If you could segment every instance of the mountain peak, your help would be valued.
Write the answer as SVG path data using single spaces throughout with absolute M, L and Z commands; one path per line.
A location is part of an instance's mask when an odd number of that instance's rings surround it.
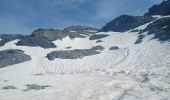
M 143 15 L 146 15 L 144 16 L 157 15 L 170 15 L 170 0 L 164 0 L 163 2 L 157 5 L 153 5 L 150 9 L 149 7 L 149 11 Z

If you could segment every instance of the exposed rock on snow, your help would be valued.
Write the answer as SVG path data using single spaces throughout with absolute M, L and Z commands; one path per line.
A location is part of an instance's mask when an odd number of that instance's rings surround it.
M 71 49 L 73 47 L 69 46 L 67 47 L 65 48 L 67 49 Z
M 125 15 L 121 15 L 121 16 L 116 18 L 116 19 L 113 20 L 108 23 L 103 27 L 102 28 L 100 31 L 106 32 L 109 31 L 119 32 L 123 32 L 127 31 L 136 27 L 152 21 L 155 19 L 156 18 L 154 18 L 150 16 L 135 16 Z
M 32 84 L 28 84 L 26 85 L 27 87 L 28 88 L 23 91 L 36 90 L 41 90 L 51 86 L 47 85 L 42 85 Z
M 96 43 L 104 42 L 102 40 L 97 40 Z
M 92 49 L 76 49 L 74 50 L 68 50 L 58 51 L 54 51 L 48 54 L 47 55 L 46 57 L 50 60 L 54 60 L 55 58 L 66 59 L 75 59 L 82 58 L 86 56 L 90 56 L 95 55 L 101 53 L 97 51 Z
M 6 90 L 13 89 L 17 89 L 17 87 L 13 86 L 5 86 L 0 89 Z
M 96 34 L 89 37 L 91 38 L 88 39 L 92 40 L 95 40 L 107 37 L 108 36 L 110 35 L 102 34 Z
M 82 34 L 82 36 L 85 35 L 90 35 L 95 33 L 99 30 L 96 28 L 94 28 L 85 26 L 75 25 L 77 26 L 71 25 L 73 26 L 70 26 L 64 29 L 63 32 L 72 38 L 80 37 Z M 71 37 L 71 34 L 75 34 L 74 37 Z M 78 36 L 78 34 L 79 34 L 79 35 Z
M 41 29 L 38 29 L 32 32 L 32 36 L 41 37 L 47 38 L 48 40 L 53 41 L 59 39 L 61 40 L 62 38 L 66 37 L 63 32 L 62 30 L 50 29 L 45 29 L 39 28 Z
M 21 39 L 25 37 L 23 35 L 11 34 L 3 34 L 5 35 L 0 35 L 0 40 L 1 38 L 0 43 L 0 47 L 5 45 L 5 43 L 18 39 Z
M 34 36 L 28 36 L 22 39 L 15 44 L 18 46 L 26 46 L 35 47 L 50 48 L 56 48 L 56 44 L 55 46 L 54 43 L 45 38 Z
M 165 0 L 167 1 L 164 0 L 161 4 L 155 5 L 150 8 L 149 7 L 149 12 L 145 14 L 145 16 L 154 15 L 170 15 L 170 9 L 169 11 L 170 7 L 170 0 Z
M 118 50 L 120 48 L 117 46 L 112 46 L 114 47 L 110 47 L 109 50 Z
M 10 49 L 12 50 L 8 50 L 0 51 L 0 68 L 6 67 L 7 66 L 16 64 L 31 60 L 31 57 L 30 56 L 23 53 L 23 51 L 14 49 Z
M 102 51 L 104 48 L 103 46 L 99 45 L 97 46 L 95 46 L 90 49 L 94 50 L 98 50 Z
M 170 39 L 170 17 L 164 17 L 166 18 L 161 18 L 155 21 L 149 25 L 147 27 L 144 31 L 148 32 L 149 36 L 150 34 L 154 34 L 154 38 L 153 36 L 154 39 L 158 39 L 163 42 L 165 41 L 169 41 Z
M 77 38 L 84 38 L 89 35 L 96 33 L 98 30 L 99 29 L 83 26 L 78 25 L 76 26 L 70 26 L 64 29 L 64 30 L 48 29 L 43 29 L 41 28 L 36 30 L 32 32 L 32 36 L 42 37 L 46 38 L 51 41 L 58 40 L 60 40 L 68 36 L 72 39 Z
M 144 39 L 145 35 L 141 34 L 139 35 L 138 36 L 138 37 L 134 44 L 137 44 L 142 43 L 143 39 Z

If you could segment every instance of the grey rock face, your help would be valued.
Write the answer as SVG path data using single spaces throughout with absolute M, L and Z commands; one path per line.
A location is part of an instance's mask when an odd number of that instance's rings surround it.
M 47 87 L 51 87 L 48 85 L 44 85 L 40 86 L 42 85 L 32 84 L 27 84 L 26 87 L 27 85 L 27 89 L 23 91 L 36 90 L 41 90 L 46 88 Z
M 59 39 L 61 40 L 62 38 L 66 37 L 62 30 L 50 29 L 45 29 L 39 28 L 41 29 L 38 29 L 32 32 L 32 36 L 41 37 L 46 38 L 51 41 L 53 41 Z
M 161 4 L 155 5 L 150 8 L 149 7 L 149 12 L 146 13 L 145 16 L 152 15 L 170 15 L 170 0 L 166 0 L 168 1 L 163 1 Z
M 13 89 L 18 89 L 14 86 L 5 86 L 0 89 L 6 90 Z
M 24 46 L 37 47 L 38 46 L 44 48 L 54 48 L 57 46 L 53 44 L 54 43 L 45 38 L 34 36 L 28 36 L 22 39 L 15 44 L 18 46 Z
M 152 39 L 157 39 L 162 42 L 166 41 L 170 41 L 170 18 L 169 17 L 167 18 L 163 18 L 159 19 L 156 21 L 155 21 L 149 25 L 147 27 L 144 31 L 144 32 L 148 32 L 148 34 L 154 34 L 154 38 Z
M 118 50 L 120 48 L 117 46 L 112 46 L 114 47 L 110 47 L 109 50 Z
M 14 49 L 10 49 L 12 50 L 8 50 L 0 51 L 0 68 L 6 67 L 7 66 L 16 64 L 31 60 L 31 57 L 30 56 L 23 53 L 23 51 Z
M 2 34 L 4 35 L 0 35 L 1 42 L 0 40 L 0 46 L 3 46 L 8 42 L 12 41 L 16 39 L 21 39 L 25 37 L 23 35 L 11 34 Z
M 46 57 L 50 60 L 54 60 L 55 58 L 66 59 L 75 59 L 82 58 L 86 56 L 89 56 L 98 54 L 101 53 L 97 51 L 92 49 L 76 49 L 74 50 L 70 50 L 58 51 L 54 51 L 48 54 L 47 55 Z
M 103 27 L 102 28 L 100 31 L 106 32 L 108 31 L 123 32 L 127 31 L 136 27 L 152 21 L 155 19 L 156 18 L 154 18 L 150 16 L 135 16 L 125 15 L 121 15 L 121 16 L 116 18 L 116 19 L 113 20 L 108 23 Z
M 96 35 L 92 35 L 89 39 L 91 40 L 95 40 L 107 37 L 108 36 L 110 35 L 102 34 L 94 34 Z

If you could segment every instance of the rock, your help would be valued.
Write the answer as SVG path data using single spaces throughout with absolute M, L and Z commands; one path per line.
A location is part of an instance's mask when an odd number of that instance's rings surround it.
M 97 30 L 99 29 L 85 26 L 75 25 L 76 26 L 73 25 L 71 26 L 70 26 L 64 29 L 63 32 L 69 35 L 71 34 L 75 34 L 88 35 L 93 34 L 99 31 Z
M 31 60 L 31 57 L 30 56 L 23 53 L 23 51 L 15 49 L 12 49 L 8 50 L 0 51 L 0 68 L 6 67 L 7 66 L 16 64 Z
M 148 12 L 144 14 L 145 16 L 158 15 L 165 15 L 163 16 L 168 15 L 170 15 L 170 0 L 165 1 L 165 0 L 160 4 L 156 5 L 155 5 L 150 8 L 149 7 L 149 12 Z
M 118 17 L 115 19 L 106 24 L 104 27 L 102 27 L 100 31 L 105 32 L 109 31 L 120 32 L 124 32 L 139 26 L 152 21 L 156 18 L 154 18 L 150 16 L 136 16 L 124 15 L 120 15 L 122 16 Z
M 23 91 L 36 90 L 41 90 L 46 88 L 47 87 L 51 87 L 48 85 L 44 85 L 40 86 L 42 85 L 32 84 L 27 84 L 26 87 L 27 85 L 27 89 Z
M 92 34 L 96 33 L 98 30 L 99 29 L 83 26 L 78 25 L 74 26 L 73 25 L 71 26 L 70 26 L 64 29 L 65 30 L 50 29 L 43 29 L 41 28 L 36 30 L 32 32 L 32 36 L 41 37 L 46 38 L 51 41 L 58 40 L 64 38 L 68 36 L 72 39 L 77 38 L 84 38 L 89 35 Z
M 169 41 L 170 41 L 170 17 L 166 17 L 168 18 L 162 18 L 155 21 L 149 25 L 147 27 L 144 31 L 144 32 L 148 32 L 149 36 L 150 34 L 154 34 L 154 35 L 153 39 L 157 39 L 162 42 Z
M 96 34 L 89 37 L 91 38 L 88 39 L 92 40 L 95 40 L 107 37 L 108 36 L 110 35 L 102 34 Z
M 3 46 L 8 42 L 18 39 L 21 39 L 25 37 L 23 35 L 13 34 L 2 34 L 4 35 L 0 35 L 0 40 L 1 38 L 0 42 L 0 46 Z
M 65 48 L 67 49 L 71 49 L 73 47 L 69 46 L 67 47 Z
M 98 50 L 102 51 L 104 48 L 103 46 L 99 45 L 97 46 L 95 46 L 90 49 L 94 50 Z
M 75 49 L 73 50 L 68 50 L 58 51 L 54 51 L 48 54 L 47 55 L 46 57 L 50 60 L 54 60 L 55 58 L 66 59 L 75 59 L 82 58 L 86 56 L 90 56 L 95 55 L 101 53 L 97 51 L 92 49 Z
M 110 47 L 109 50 L 118 50 L 120 48 L 117 46 L 112 46 L 114 47 Z
M 28 36 L 22 39 L 15 44 L 18 46 L 27 46 L 34 47 L 38 47 L 38 46 L 46 49 L 47 48 L 56 48 L 56 44 L 55 46 L 54 43 L 45 38 L 34 36 Z
M 34 31 L 33 31 L 31 35 L 33 36 L 46 38 L 51 41 L 57 40 L 60 39 L 60 40 L 65 37 L 66 37 L 63 32 L 62 30 L 50 29 L 45 29 L 39 28 L 41 29 L 38 29 Z
M 0 89 L 6 90 L 13 89 L 18 89 L 14 86 L 5 86 Z
M 140 34 L 134 44 L 137 44 L 142 43 L 143 39 L 144 39 L 145 35 Z
M 97 40 L 96 43 L 104 42 L 102 40 Z

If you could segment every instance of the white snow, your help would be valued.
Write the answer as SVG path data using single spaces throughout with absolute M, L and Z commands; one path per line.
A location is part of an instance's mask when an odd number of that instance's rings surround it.
M 145 37 L 142 43 L 134 45 L 138 35 L 137 33 L 128 31 L 124 33 L 114 32 L 101 32 L 97 34 L 107 34 L 111 36 L 100 39 L 104 42 L 96 43 L 95 39 L 94 41 L 89 40 L 89 38 L 79 38 L 71 39 L 67 37 L 61 40 L 54 41 L 58 48 L 45 49 L 38 47 L 16 46 L 15 43 L 19 40 L 16 40 L 6 43 L 5 46 L 0 47 L 0 51 L 8 49 L 18 49 L 23 50 L 25 54 L 29 54 L 33 60 L 22 63 L 6 67 L 0 69 L 0 89 L 4 86 L 12 85 L 18 88 L 17 89 L 11 90 L 0 90 L 0 100 L 139 100 L 159 100 L 163 99 L 166 100 L 170 99 L 170 66 L 170 45 L 167 43 L 161 43 L 156 40 L 149 40 L 154 36 L 150 35 Z M 105 48 L 100 54 L 72 60 L 68 59 L 57 59 L 50 61 L 45 56 L 52 51 L 61 50 L 65 50 L 69 46 L 73 47 L 70 49 L 88 49 L 92 47 L 97 45 L 101 45 Z M 50 85 L 52 87 L 48 87 L 42 90 L 38 90 L 22 91 L 26 88 L 26 84 Z M 137 27 L 136 29 L 142 30 L 147 27 L 150 23 Z M 110 50 L 108 49 L 113 46 L 119 46 L 120 50 Z

